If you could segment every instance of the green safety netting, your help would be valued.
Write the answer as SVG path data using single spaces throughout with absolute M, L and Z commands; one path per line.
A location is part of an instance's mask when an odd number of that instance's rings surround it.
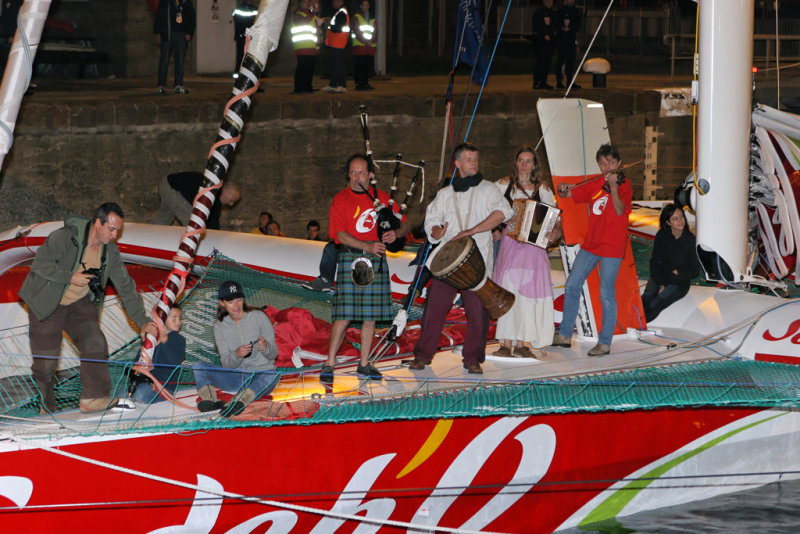
M 222 282 L 233 280 L 242 284 L 247 304 L 256 307 L 270 306 L 280 309 L 295 307 L 304 308 L 320 319 L 331 321 L 331 294 L 304 289 L 297 280 L 258 271 L 243 265 L 221 254 L 216 254 L 204 261 L 205 271 L 182 296 L 180 303 L 183 310 L 183 326 L 180 333 L 187 339 L 186 363 L 204 362 L 219 363 L 213 339 L 213 328 L 217 307 L 217 291 Z M 4 413 L 22 416 L 39 414 L 38 390 L 30 374 L 30 356 L 22 354 L 24 349 L 20 348 L 16 352 L 22 355 L 13 365 L 16 369 L 0 380 L 0 410 Z M 140 343 L 138 338 L 134 338 L 109 356 L 113 396 L 125 396 L 131 383 L 131 367 L 138 358 Z M 81 389 L 79 370 L 76 361 L 74 366 L 58 372 L 55 389 L 57 405 L 61 409 L 77 408 Z M 194 387 L 194 379 L 190 368 L 182 368 L 173 378 L 185 387 Z M 422 309 L 414 305 L 409 312 L 409 320 L 421 319 Z M 394 303 L 394 314 L 401 308 L 400 303 Z M 386 327 L 391 323 L 379 323 L 377 327 Z M 119 306 L 119 301 L 105 306 Z
M 433 392 L 377 402 L 359 402 L 321 407 L 312 419 L 319 421 L 343 422 L 347 421 L 488 416 L 529 415 L 577 412 L 618 411 L 665 408 L 737 406 L 795 408 L 800 407 L 800 366 L 740 360 L 722 360 L 642 369 L 560 379 L 496 383 L 454 392 Z
M 321 402 L 320 409 L 309 418 L 292 421 L 235 422 L 222 419 L 140 421 L 133 425 L 97 429 L 93 432 L 135 432 L 143 429 L 181 431 L 194 429 L 242 425 L 309 424 L 328 422 L 369 421 L 480 416 L 527 415 L 583 411 L 634 410 L 673 407 L 716 407 L 735 406 L 800 408 L 800 367 L 773 363 L 733 360 L 723 360 L 666 366 L 560 379 L 493 382 L 488 380 L 454 391 L 444 391 L 433 381 L 421 381 L 416 391 L 398 398 L 381 398 L 364 395 Z M 248 268 L 220 254 L 210 259 L 206 272 L 193 285 L 181 302 L 184 312 L 183 334 L 187 339 L 187 362 L 218 361 L 213 343 L 213 323 L 217 304 L 216 291 L 221 282 L 234 279 L 242 284 L 249 304 L 256 306 L 272 305 L 277 308 L 296 306 L 307 308 L 320 318 L 330 319 L 330 295 L 302 289 L 297 282 Z M 38 414 L 39 404 L 37 390 L 30 376 L 29 360 L 25 369 L 22 363 L 18 374 L 0 379 L 0 407 L 5 415 L 26 416 Z M 122 396 L 129 387 L 131 365 L 137 358 L 140 344 L 137 338 L 112 354 L 109 362 L 114 390 Z M 80 389 L 78 368 L 59 371 L 56 391 L 59 408 L 77 408 Z M 185 387 L 193 387 L 192 371 L 185 367 L 176 378 Z M 421 310 L 413 309 L 412 317 L 419 316 Z

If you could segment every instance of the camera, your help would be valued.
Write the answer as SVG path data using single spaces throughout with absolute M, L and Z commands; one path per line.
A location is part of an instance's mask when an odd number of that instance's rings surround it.
M 105 295 L 105 291 L 102 285 L 101 276 L 101 268 L 88 268 L 83 271 L 83 274 L 89 274 L 91 277 L 88 283 L 89 290 L 91 291 L 94 301 L 101 301 Z

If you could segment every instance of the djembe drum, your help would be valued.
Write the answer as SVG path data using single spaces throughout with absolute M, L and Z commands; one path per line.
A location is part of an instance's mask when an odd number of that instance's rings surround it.
M 512 293 L 499 286 L 486 275 L 486 269 L 484 261 L 473 238 L 468 236 L 447 242 L 432 260 L 430 267 L 431 275 L 441 281 L 460 290 L 472 290 L 481 301 L 492 319 L 496 320 L 510 310 L 514 303 L 515 297 Z

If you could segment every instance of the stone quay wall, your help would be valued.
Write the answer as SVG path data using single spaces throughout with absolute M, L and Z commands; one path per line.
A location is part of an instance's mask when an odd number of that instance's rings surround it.
M 54 102 L 46 98 L 24 101 L 17 124 L 15 142 L 0 175 L 0 229 L 61 218 L 74 213 L 90 215 L 101 202 L 115 200 L 125 209 L 127 221 L 148 222 L 158 208 L 157 184 L 169 173 L 190 170 L 203 171 L 222 116 L 224 100 L 198 91 L 179 99 L 152 96 L 85 98 Z M 358 105 L 368 105 L 372 149 L 376 160 L 391 159 L 400 152 L 406 162 L 425 161 L 425 198 L 420 203 L 419 186 L 408 210 L 412 225 L 421 223 L 426 206 L 436 193 L 445 108 L 441 96 L 361 94 L 292 96 L 270 95 L 268 91 L 256 95 L 227 177 L 241 185 L 245 195 L 235 208 L 222 210 L 222 229 L 248 232 L 256 225 L 261 210 L 271 211 L 287 236 L 304 237 L 307 220 L 318 219 L 326 236 L 330 200 L 345 184 L 344 160 L 351 154 L 364 151 Z M 659 118 L 660 94 L 654 91 L 605 91 L 584 89 L 580 97 L 604 102 L 611 138 L 619 147 L 625 162 L 644 158 L 645 125 L 657 125 L 662 134 L 659 141 L 660 182 L 667 184 L 680 183 L 688 171 L 681 167 L 691 162 L 691 121 L 688 117 Z M 520 145 L 535 145 L 541 134 L 534 95 L 529 91 L 484 94 L 469 137 L 481 149 L 481 170 L 487 179 L 495 180 L 511 172 L 514 152 Z M 389 189 L 394 164 L 386 163 L 378 172 L 379 187 Z M 635 198 L 641 197 L 641 166 L 626 172 L 635 188 Z M 413 174 L 413 169 L 403 168 L 396 198 L 401 199 Z M 666 187 L 660 198 L 671 199 L 674 186 Z M 457 116 L 463 101 L 456 97 L 453 107 Z M 543 144 L 538 152 L 547 169 Z M 463 139 L 464 126 L 454 138 Z

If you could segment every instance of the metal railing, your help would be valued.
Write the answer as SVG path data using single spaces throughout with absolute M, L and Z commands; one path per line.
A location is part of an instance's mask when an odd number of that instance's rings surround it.
M 694 40 L 695 34 L 665 34 L 662 41 L 670 48 L 670 80 L 674 79 L 676 60 L 693 59 Z M 754 62 L 764 62 L 765 69 L 769 69 L 772 62 L 776 61 L 775 47 L 776 43 L 776 36 L 767 34 L 757 34 L 753 36 L 754 42 Z M 778 35 L 777 40 L 781 49 L 780 59 L 795 60 L 800 59 L 797 45 L 800 45 L 800 35 Z M 692 53 L 688 55 L 682 55 L 684 50 L 681 46 L 681 40 L 692 44 Z M 798 44 L 787 48 L 784 54 L 782 45 L 784 41 Z M 763 46 L 758 45 L 763 41 Z M 763 54 L 759 53 L 763 50 Z

